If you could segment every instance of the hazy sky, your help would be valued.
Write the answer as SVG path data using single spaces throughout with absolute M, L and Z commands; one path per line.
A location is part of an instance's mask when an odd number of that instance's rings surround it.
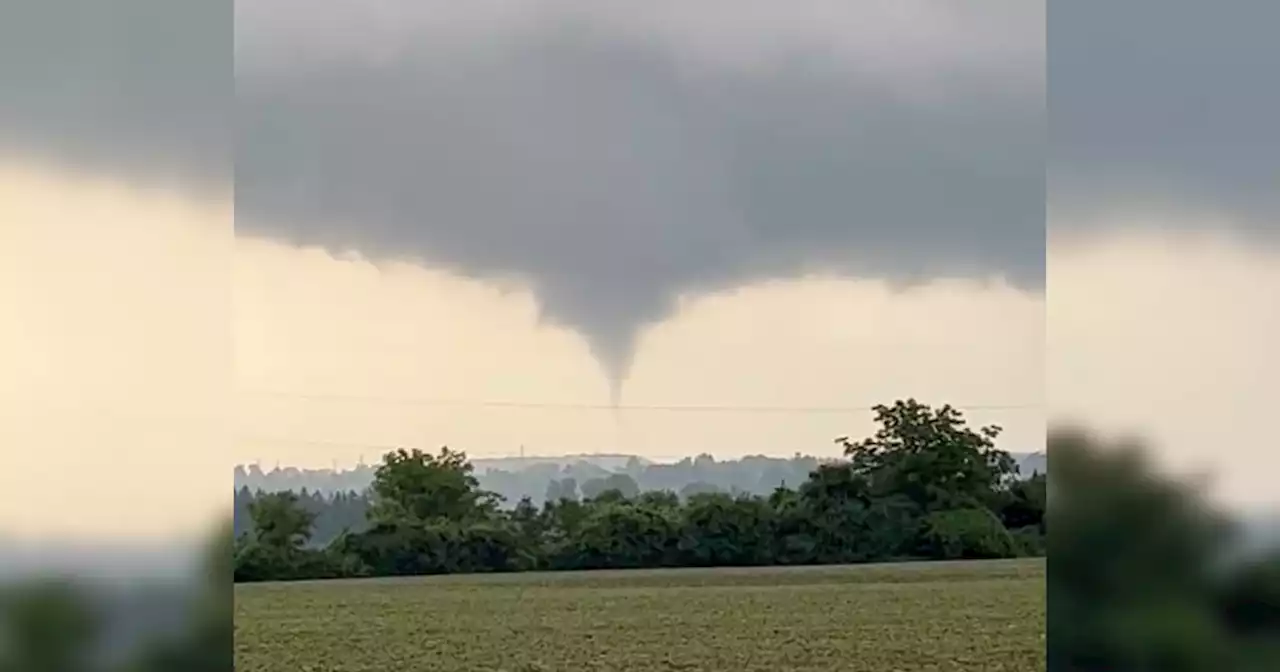
M 204 2 L 120 1 L 91 21 L 70 22 L 66 3 L 46 0 L 0 26 L 0 333 L 1 529 L 95 534 L 164 532 L 206 518 L 220 502 L 234 462 L 349 463 L 392 443 L 463 448 L 477 455 L 622 449 L 658 457 L 833 451 L 832 437 L 868 430 L 868 413 L 623 411 L 617 423 L 607 408 L 485 407 L 479 401 L 608 407 L 614 379 L 623 405 L 857 407 L 905 396 L 963 404 L 1051 404 L 1109 428 L 1142 430 L 1174 465 L 1211 465 L 1234 502 L 1275 501 L 1268 424 L 1280 320 L 1275 309 L 1277 204 L 1273 120 L 1280 110 L 1262 69 L 1276 54 L 1264 31 L 1278 17 L 1237 15 L 1205 2 L 1057 3 L 1050 14 L 1049 117 L 1046 123 L 1044 2 L 813 2 L 804 14 L 776 2 L 618 4 L 557 1 L 444 3 L 266 0 L 238 3 L 235 98 L 231 97 L 230 14 Z M 1042 446 L 1044 414 L 1036 409 L 973 411 L 974 421 L 1004 424 L 1011 451 Z M 1046 156 L 1049 162 L 1049 255 L 1044 231 Z M 233 236 L 230 155 L 236 150 Z
M 78 176 L 18 157 L 0 164 L 0 299 L 5 307 L 0 339 L 0 439 L 6 468 L 0 470 L 0 531 L 105 536 L 128 532 L 171 533 L 207 520 L 228 483 L 229 402 L 232 379 L 231 294 L 227 281 L 233 249 L 230 200 L 202 202 L 174 196 L 162 190 L 143 190 L 103 175 L 93 178 Z

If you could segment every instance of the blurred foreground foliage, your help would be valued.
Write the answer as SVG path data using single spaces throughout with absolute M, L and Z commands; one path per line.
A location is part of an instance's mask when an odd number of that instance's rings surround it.
M 1047 668 L 1052 672 L 1226 672 L 1280 670 L 1280 550 L 1244 555 L 1238 528 L 1227 515 L 1211 506 L 1196 484 L 1163 476 L 1150 463 L 1144 446 L 1129 442 L 1107 443 L 1080 429 L 1061 429 L 1050 434 L 1049 449 L 1054 471 L 1049 486 L 1049 516 L 1054 530 L 1049 539 Z
M 232 552 L 231 525 L 225 525 L 211 538 L 197 587 L 183 596 L 181 627 L 167 634 L 140 632 L 121 650 L 120 641 L 112 641 L 111 626 L 124 631 L 136 614 L 106 607 L 100 588 L 70 577 L 33 579 L 0 588 L 0 672 L 225 672 L 233 669 Z M 164 600 L 177 600 L 175 592 L 166 588 Z

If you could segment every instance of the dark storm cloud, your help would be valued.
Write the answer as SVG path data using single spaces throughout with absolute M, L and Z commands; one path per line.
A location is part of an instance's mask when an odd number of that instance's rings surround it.
M 0 10 L 0 158 L 35 160 L 69 169 L 203 190 L 226 190 L 231 172 L 231 116 L 234 80 L 232 68 L 233 10 L 229 0 L 10 0 Z
M 0 10 L 0 157 L 17 157 L 79 171 L 204 191 L 228 187 L 232 165 L 230 125 L 234 87 L 232 64 L 232 4 L 226 0 L 12 0 Z
M 385 257 L 413 258 L 475 277 L 516 277 L 534 288 L 545 318 L 581 332 L 616 386 L 625 377 L 638 330 L 667 316 L 678 295 L 815 271 L 911 282 L 943 276 L 1005 276 L 1023 287 L 1039 289 L 1043 281 L 1043 60 L 1010 65 L 1008 81 L 963 69 L 944 71 L 917 97 L 837 56 L 793 59 L 736 68 L 685 58 L 660 39 L 638 39 L 590 22 L 547 23 L 503 37 L 442 46 L 425 37 L 374 58 L 353 57 L 348 44 L 321 60 L 314 50 L 288 64 L 238 57 L 237 232 Z M 1026 20 L 1022 30 L 1042 29 Z
M 1050 188 L 1054 211 L 1077 212 L 1131 204 L 1213 210 L 1231 215 L 1239 232 L 1274 242 L 1280 233 L 1280 63 L 1280 4 L 1269 0 L 1230 0 L 1222 3 L 1193 0 L 1075 0 L 1050 4 L 1048 74 L 1050 101 Z
M 1043 282 L 1043 1 L 1003 0 L 958 4 L 936 0 L 809 0 L 802 12 L 771 0 L 685 3 L 656 0 L 643 6 L 569 0 L 375 3 L 351 0 L 247 0 L 236 7 L 236 140 L 230 141 L 232 6 L 220 0 L 43 0 L 7 4 L 0 27 L 0 152 L 140 181 L 218 188 L 225 182 L 235 144 L 237 232 L 360 252 L 375 259 L 412 258 L 478 278 L 520 279 L 534 289 L 547 319 L 575 329 L 587 339 L 615 383 L 624 377 L 638 329 L 667 315 L 680 294 L 728 288 L 749 281 L 823 271 L 909 282 L 944 276 L 1003 276 L 1037 291 Z

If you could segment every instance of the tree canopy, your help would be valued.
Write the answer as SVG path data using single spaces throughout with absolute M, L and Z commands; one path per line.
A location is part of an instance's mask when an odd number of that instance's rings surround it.
M 444 447 L 435 455 L 416 450 L 397 450 L 384 455 L 367 493 L 285 496 L 241 490 L 236 505 L 248 510 L 249 524 L 239 528 L 236 574 L 238 580 L 555 569 L 840 563 L 909 558 L 982 558 L 1040 554 L 1045 544 L 1045 479 L 1017 480 L 1011 455 L 994 447 L 999 428 L 970 429 L 960 413 L 947 405 L 935 410 L 912 399 L 874 408 L 878 431 L 860 442 L 841 438 L 847 459 L 815 464 L 794 487 L 777 486 L 769 493 L 726 492 L 706 482 L 680 490 L 641 488 L 632 474 L 644 468 L 634 459 L 620 471 L 579 482 L 571 477 L 550 482 L 541 507 L 528 496 L 503 508 L 499 496 L 482 488 L 465 453 Z M 324 546 L 299 549 L 300 524 L 322 521 L 329 525 Z M 690 465 L 705 474 L 715 467 L 715 459 L 702 455 Z

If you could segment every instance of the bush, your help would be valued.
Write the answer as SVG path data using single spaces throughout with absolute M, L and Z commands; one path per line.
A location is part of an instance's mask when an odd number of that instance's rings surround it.
M 1046 537 L 1039 525 L 1030 525 L 1016 529 L 1012 533 L 1019 554 L 1025 557 L 1040 557 L 1046 555 Z
M 930 557 L 938 559 L 985 559 L 1018 557 L 1019 545 L 997 517 L 988 510 L 972 508 L 934 512 L 925 518 L 922 539 L 923 551 Z

